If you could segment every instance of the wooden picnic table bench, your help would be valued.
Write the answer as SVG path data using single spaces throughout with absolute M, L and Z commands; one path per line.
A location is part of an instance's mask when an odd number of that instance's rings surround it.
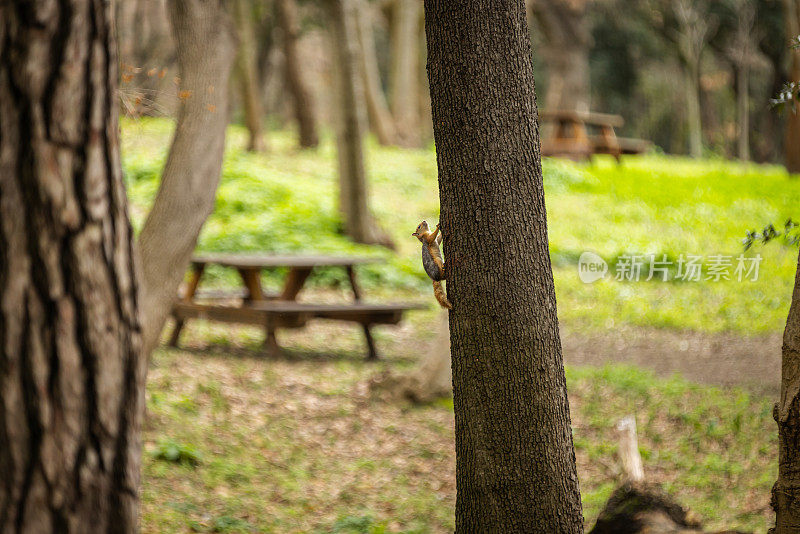
M 610 154 L 619 161 L 622 154 L 639 154 L 647 151 L 653 145 L 646 140 L 617 137 L 615 129 L 623 126 L 625 120 L 618 115 L 590 112 L 583 112 L 567 110 L 557 110 L 553 111 L 540 111 L 539 116 L 546 132 L 541 141 L 541 156 L 563 157 L 576 160 L 590 159 L 593 154 Z M 590 129 L 597 130 L 598 134 L 592 133 Z
M 263 326 L 266 333 L 265 346 L 273 356 L 281 352 L 275 334 L 276 328 L 301 328 L 311 319 L 324 319 L 354 322 L 363 326 L 368 352 L 367 359 L 377 359 L 377 353 L 370 329 L 373 324 L 397 324 L 405 311 L 423 308 L 419 305 L 405 303 L 383 304 L 364 303 L 361 299 L 361 292 L 356 279 L 355 266 L 378 261 L 374 258 L 322 256 L 208 254 L 195 256 L 192 261 L 190 277 L 172 310 L 175 325 L 170 341 L 171 346 L 177 346 L 181 331 L 187 319 L 203 319 Z M 347 271 L 354 301 L 332 304 L 299 303 L 296 299 L 312 271 L 320 267 L 342 267 Z M 207 265 L 217 265 L 238 270 L 244 288 L 230 290 L 200 290 L 199 283 Z M 270 268 L 289 268 L 281 291 L 276 294 L 264 293 L 261 282 L 261 271 Z M 234 304 L 220 304 L 220 301 L 239 301 Z

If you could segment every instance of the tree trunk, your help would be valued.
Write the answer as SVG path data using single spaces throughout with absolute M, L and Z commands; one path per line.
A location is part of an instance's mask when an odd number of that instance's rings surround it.
M 694 158 L 701 158 L 703 153 L 702 130 L 702 125 L 700 99 L 699 70 L 699 65 L 687 65 L 686 70 L 685 83 L 686 115 L 688 128 L 689 144 L 689 154 Z
M 792 112 L 791 106 L 787 112 L 785 139 L 785 156 L 787 169 L 793 173 L 800 173 L 800 111 Z M 784 0 L 786 28 L 788 39 L 800 35 L 800 0 Z M 800 49 L 790 49 L 790 63 L 789 76 L 792 81 L 800 81 Z
M 775 405 L 773 415 L 778 425 L 779 437 L 778 479 L 772 490 L 772 506 L 776 513 L 776 524 L 774 532 L 779 534 L 800 532 L 800 259 L 784 335 L 782 351 L 782 372 L 780 402 Z
M 140 0 L 130 0 L 123 2 L 118 2 L 114 5 L 116 9 L 118 56 L 121 61 L 130 61 L 135 57 L 136 43 L 136 21 Z
M 344 222 L 345 233 L 356 242 L 392 246 L 391 239 L 377 225 L 369 211 L 366 173 L 364 164 L 363 143 L 364 120 L 362 107 L 363 95 L 362 79 L 358 67 L 359 63 L 357 41 L 357 16 L 355 0 L 327 0 L 333 35 L 333 60 L 335 79 L 335 91 L 337 99 L 337 145 L 339 165 L 340 199 L 340 209 Z
M 144 405 L 144 363 L 131 230 L 120 162 L 116 97 L 118 72 L 113 33 L 112 3 L 65 0 L 58 3 L 1 3 L 0 13 L 0 532 L 137 532 L 138 523 L 138 486 L 141 451 L 140 430 Z
M 426 63 L 427 63 L 427 45 L 425 36 L 424 11 L 421 15 L 421 22 L 419 26 L 419 59 L 418 63 L 419 77 L 419 88 L 418 92 L 419 112 L 419 127 L 420 139 L 422 144 L 429 144 L 433 138 L 433 128 L 431 110 L 430 90 L 428 82 Z
M 239 44 L 236 60 L 236 77 L 241 93 L 244 109 L 245 123 L 249 133 L 249 137 L 247 151 L 264 151 L 265 145 L 262 130 L 262 110 L 258 82 L 255 35 L 252 23 L 252 4 L 246 0 L 234 0 L 233 10 Z
M 684 68 L 685 78 L 686 117 L 689 140 L 689 152 L 692 157 L 698 158 L 702 157 L 703 145 L 700 94 L 700 71 L 703 51 L 712 32 L 711 22 L 713 19 L 708 12 L 707 6 L 696 3 L 689 0 L 673 0 L 673 8 L 678 24 L 679 31 L 676 36 L 678 53 Z
M 449 299 L 453 304 L 450 320 L 456 429 L 456 532 L 472 532 L 583 533 L 581 506 L 557 318 L 554 286 L 549 256 L 530 42 L 524 0 L 425 0 L 429 76 L 439 172 L 439 183 Z
M 749 138 L 749 131 L 750 127 L 749 114 L 749 65 L 743 64 L 737 68 L 736 76 L 737 84 L 737 111 L 738 121 L 737 152 L 738 158 L 743 161 L 750 161 Z
M 420 142 L 417 92 L 419 88 L 418 79 L 418 37 L 421 5 L 419 0 L 394 0 L 392 10 L 391 29 L 390 103 L 397 133 L 397 141 L 401 146 L 412 147 L 419 146 Z
M 543 31 L 547 45 L 543 55 L 548 68 L 548 83 L 545 102 L 545 109 L 552 110 L 590 111 L 590 85 L 589 48 L 591 39 L 586 21 L 586 1 L 540 0 L 533 4 L 533 11 Z
M 370 386 L 373 391 L 389 393 L 389 398 L 408 400 L 419 403 L 427 403 L 452 394 L 452 380 L 448 316 L 446 312 L 441 312 L 441 323 L 439 332 L 433 346 L 426 352 L 417 368 L 410 372 L 398 375 L 390 372 L 385 373 L 372 379 Z
M 115 2 L 120 18 L 117 23 L 119 58 L 122 65 L 127 68 L 123 71 L 127 78 L 141 69 L 128 83 L 124 78 L 120 93 L 126 112 L 135 116 L 144 115 L 162 116 L 172 113 L 174 99 L 173 94 L 172 77 L 146 74 L 154 71 L 158 72 L 169 70 L 174 64 L 174 48 L 170 38 L 164 0 L 126 0 L 122 2 Z
M 142 230 L 138 243 L 142 267 L 145 350 L 147 354 L 155 347 L 192 255 L 201 227 L 212 210 L 221 169 L 227 121 L 228 92 L 230 69 L 235 53 L 233 29 L 224 9 L 222 0 L 169 0 L 169 13 L 177 45 L 178 62 L 181 76 L 180 91 L 181 100 L 176 131 L 163 173 L 161 186 Z
M 362 3 L 358 21 L 358 34 L 362 74 L 364 79 L 365 93 L 369 123 L 378 140 L 381 145 L 391 145 L 395 143 L 396 135 L 394 121 L 385 98 L 381 82 L 377 56 L 373 37 L 372 12 Z
M 293 100 L 295 114 L 298 124 L 300 146 L 306 148 L 316 147 L 319 143 L 319 139 L 314 112 L 314 102 L 306 81 L 302 74 L 302 61 L 299 53 L 298 44 L 300 29 L 298 19 L 297 7 L 294 0 L 277 0 L 276 4 L 278 20 L 283 36 L 283 40 L 287 83 Z

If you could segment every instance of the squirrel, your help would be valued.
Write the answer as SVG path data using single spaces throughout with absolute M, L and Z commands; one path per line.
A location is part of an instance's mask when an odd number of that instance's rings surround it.
M 442 240 L 438 223 L 434 232 L 430 232 L 427 222 L 423 220 L 418 226 L 412 236 L 417 237 L 422 244 L 422 260 L 424 269 L 428 275 L 433 281 L 434 295 L 441 306 L 447 309 L 452 309 L 452 305 L 448 300 L 445 294 L 441 281 L 446 279 L 445 268 L 439 246 Z

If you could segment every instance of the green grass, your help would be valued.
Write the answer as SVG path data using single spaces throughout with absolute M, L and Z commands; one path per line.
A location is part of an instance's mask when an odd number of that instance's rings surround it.
M 361 395 L 359 386 L 388 363 L 376 367 L 356 359 L 289 362 L 164 350 L 156 352 L 149 379 L 143 495 L 143 530 L 149 533 L 197 532 L 430 533 L 453 532 L 455 494 L 452 402 L 421 406 L 371 401 Z M 661 379 L 646 371 L 622 366 L 567 369 L 577 462 L 587 526 L 591 525 L 619 479 L 615 424 L 625 415 L 635 413 L 646 475 L 699 515 L 708 528 L 764 532 L 772 520 L 768 505 L 770 488 L 776 476 L 776 433 L 769 400 L 740 391 L 699 386 L 679 378 Z M 185 462 L 175 459 L 179 450 L 189 450 L 195 461 Z M 194 398 L 194 405 L 187 411 L 186 397 Z
M 800 181 L 791 178 L 781 167 L 745 165 L 717 160 L 693 161 L 669 156 L 628 157 L 621 166 L 602 158 L 589 165 L 551 160 L 543 162 L 552 260 L 561 319 L 601 330 L 627 324 L 714 332 L 761 333 L 779 330 L 785 320 L 798 251 L 775 244 L 748 252 L 763 254 L 758 282 L 618 282 L 613 279 L 613 261 L 624 253 L 665 254 L 673 261 L 684 255 L 740 254 L 745 230 L 799 216 Z M 203 230 L 198 247 L 204 251 L 252 251 L 372 254 L 386 258 L 385 264 L 363 268 L 362 279 L 370 291 L 421 291 L 427 297 L 428 283 L 418 261 L 418 246 L 409 235 L 423 217 L 433 221 L 439 217 L 434 149 L 408 150 L 380 147 L 369 141 L 367 154 L 373 212 L 399 245 L 396 255 L 384 249 L 353 244 L 341 235 L 341 223 L 336 210 L 336 159 L 330 140 L 314 151 L 297 151 L 294 137 L 286 132 L 271 132 L 271 153 L 255 155 L 244 152 L 244 131 L 231 127 L 216 209 Z M 155 193 L 173 126 L 166 120 L 142 120 L 123 123 L 123 158 L 135 225 L 139 228 Z M 612 274 L 604 280 L 587 286 L 577 276 L 577 258 L 589 249 L 612 263 Z M 311 284 L 344 284 L 344 274 L 334 269 L 317 273 Z M 219 285 L 232 282 L 232 275 L 214 268 L 207 276 Z M 280 272 L 266 278 L 266 284 L 276 284 Z

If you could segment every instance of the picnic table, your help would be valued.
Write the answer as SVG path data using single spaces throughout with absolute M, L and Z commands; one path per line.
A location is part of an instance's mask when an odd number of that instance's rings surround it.
M 610 154 L 619 161 L 622 154 L 639 154 L 647 151 L 653 145 L 647 140 L 617 137 L 615 129 L 623 126 L 624 120 L 621 116 L 610 114 L 561 110 L 541 111 L 539 117 L 547 133 L 541 141 L 541 156 L 563 157 L 575 160 L 588 160 L 594 154 Z
M 189 278 L 172 311 L 175 323 L 169 345 L 177 346 L 180 334 L 188 319 L 203 319 L 263 326 L 266 334 L 265 347 L 271 355 L 278 355 L 281 350 L 275 335 L 276 328 L 301 328 L 311 319 L 325 319 L 354 322 L 362 325 L 368 350 L 367 359 L 377 359 L 377 353 L 370 329 L 373 324 L 397 324 L 406 310 L 423 308 L 415 303 L 375 304 L 362 302 L 362 291 L 357 282 L 355 266 L 378 262 L 375 258 L 354 257 L 276 255 L 208 254 L 193 256 Z M 334 304 L 314 304 L 297 302 L 297 297 L 313 270 L 322 267 L 338 267 L 346 269 L 354 301 Z M 237 270 L 243 287 L 232 290 L 215 290 L 205 291 L 198 288 L 207 265 L 217 265 Z M 261 271 L 274 268 L 289 268 L 280 293 L 268 294 L 262 289 Z M 233 305 L 222 301 L 236 301 Z

